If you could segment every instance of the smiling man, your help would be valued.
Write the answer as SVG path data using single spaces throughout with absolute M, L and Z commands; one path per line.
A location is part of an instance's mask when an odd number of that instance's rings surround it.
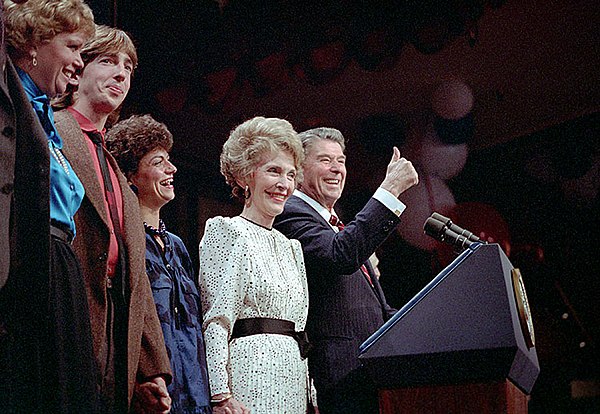
M 66 109 L 56 112 L 56 127 L 64 141 L 64 152 L 85 187 L 85 197 L 75 219 L 78 231 L 74 249 L 81 261 L 87 291 L 96 360 L 100 373 L 98 386 L 101 391 L 104 413 L 128 412 L 135 389 L 143 391 L 137 395 L 147 412 L 169 412 L 171 401 L 165 384 L 171 380 L 170 365 L 145 268 L 145 237 L 137 199 L 113 158 L 103 146 L 106 121 L 117 112 L 129 91 L 132 74 L 137 63 L 137 54 L 132 41 L 124 31 L 97 25 L 96 36 L 85 45 L 80 54 L 85 66 L 73 84 L 78 84 L 77 90 L 66 95 L 55 106 Z
M 359 346 L 395 312 L 387 303 L 374 270 L 368 260 L 375 250 L 394 230 L 405 207 L 396 197 L 418 182 L 418 176 L 410 161 L 400 157 L 399 149 L 395 148 L 385 178 L 371 199 L 352 221 L 345 226 L 339 220 L 333 206 L 342 195 L 346 178 L 345 140 L 340 131 L 332 128 L 317 128 L 300 133 L 306 157 L 303 166 L 304 179 L 295 193 L 287 202 L 283 213 L 276 217 L 274 227 L 291 239 L 298 239 L 302 245 L 305 261 L 309 288 L 310 304 L 306 329 L 314 348 L 309 357 L 309 368 L 316 387 L 320 414 L 341 413 L 378 413 L 377 391 L 374 385 L 360 366 L 358 355 Z

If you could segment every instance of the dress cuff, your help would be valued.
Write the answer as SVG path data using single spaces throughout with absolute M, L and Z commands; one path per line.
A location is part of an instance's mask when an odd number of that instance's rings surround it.
M 394 196 L 388 191 L 380 187 L 374 192 L 373 198 L 379 201 L 393 213 L 399 218 L 407 206 Z

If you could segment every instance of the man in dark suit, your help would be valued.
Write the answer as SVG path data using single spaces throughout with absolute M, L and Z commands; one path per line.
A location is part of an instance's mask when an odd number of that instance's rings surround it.
M 14 67 L 6 53 L 2 20 L 3 9 L 0 3 L 0 217 L 0 371 L 5 379 L 0 382 L 0 406 L 2 412 L 43 412 L 47 406 L 47 362 L 42 356 L 47 346 L 47 324 L 49 265 L 49 154 L 46 136 L 24 92 Z
M 395 228 L 405 207 L 396 197 L 418 182 L 418 176 L 410 161 L 400 157 L 399 150 L 395 148 L 384 179 L 379 188 L 354 220 L 343 226 L 334 210 L 334 205 L 341 196 L 344 187 L 346 175 L 345 139 L 338 130 L 330 128 L 316 128 L 299 134 L 304 146 L 306 158 L 303 164 L 303 180 L 294 194 L 287 202 L 283 213 L 276 218 L 275 227 L 291 239 L 298 239 L 302 244 L 308 279 L 310 300 L 307 327 L 309 338 L 315 346 L 309 357 L 310 374 L 315 384 L 319 409 L 322 414 L 337 413 L 378 413 L 377 390 L 360 365 L 358 351 L 360 344 L 381 326 L 394 312 L 387 303 L 374 271 L 368 259 Z

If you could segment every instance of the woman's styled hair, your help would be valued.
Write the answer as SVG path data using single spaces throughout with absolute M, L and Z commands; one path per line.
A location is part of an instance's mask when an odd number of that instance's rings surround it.
M 99 56 L 109 55 L 115 55 L 122 52 L 129 56 L 134 68 L 137 67 L 138 59 L 136 48 L 134 43 L 130 36 L 125 31 L 107 26 L 103 25 L 96 25 L 95 35 L 88 40 L 80 52 L 82 60 L 84 63 L 84 70 L 87 65 Z M 57 110 L 64 109 L 74 104 L 77 99 L 77 87 L 68 84 L 66 93 L 52 101 L 52 106 Z M 115 117 L 107 122 L 108 125 L 112 125 L 117 121 L 120 108 L 117 108 Z
M 20 5 L 9 0 L 3 0 L 4 6 L 4 17 L 6 40 L 10 56 L 25 58 L 32 47 L 48 43 L 57 35 L 61 33 L 70 33 L 82 31 L 89 37 L 93 36 L 95 31 L 94 18 L 91 8 L 82 0 L 30 0 Z
M 106 144 L 107 148 L 115 158 L 125 176 L 128 178 L 138 170 L 140 161 L 146 154 L 157 148 L 161 148 L 170 153 L 173 143 L 173 137 L 166 125 L 153 119 L 150 115 L 134 115 L 117 123 L 109 130 L 106 136 Z
M 302 145 L 297 133 L 288 121 L 276 118 L 255 117 L 240 124 L 233 130 L 224 145 L 220 158 L 220 170 L 226 181 L 232 188 L 232 194 L 240 199 L 244 199 L 244 190 L 237 181 L 244 180 L 251 175 L 266 156 L 272 155 L 279 151 L 283 151 L 292 155 L 297 172 L 296 181 L 301 175 L 301 166 L 304 159 Z

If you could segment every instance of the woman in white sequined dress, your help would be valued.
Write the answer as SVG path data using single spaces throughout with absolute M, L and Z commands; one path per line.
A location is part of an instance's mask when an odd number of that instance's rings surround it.
M 306 359 L 301 355 L 302 337 L 296 332 L 304 330 L 308 307 L 308 293 L 302 251 L 299 241 L 288 239 L 272 227 L 275 216 L 282 212 L 285 202 L 293 193 L 303 156 L 302 145 L 293 128 L 286 120 L 256 117 L 240 125 L 233 131 L 224 146 L 221 156 L 221 172 L 233 189 L 233 194 L 245 201 L 241 215 L 232 218 L 216 217 L 208 220 L 203 238 L 200 244 L 200 270 L 199 275 L 204 313 L 204 328 L 211 393 L 215 412 L 230 412 L 260 414 L 286 413 L 306 414 L 308 405 L 308 376 Z

